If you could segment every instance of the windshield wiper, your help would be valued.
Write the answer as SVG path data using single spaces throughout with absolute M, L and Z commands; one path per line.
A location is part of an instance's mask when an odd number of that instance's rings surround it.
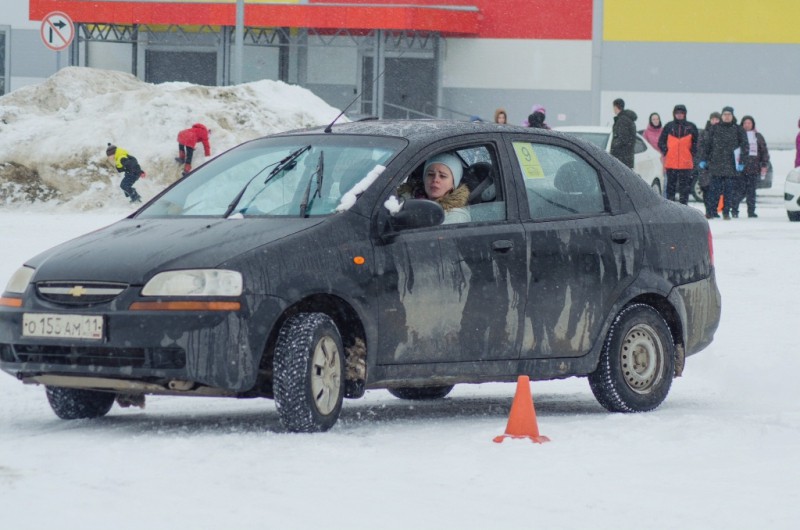
M 311 185 L 315 180 L 312 175 L 309 181 L 304 193 L 300 206 L 300 217 L 306 217 L 307 208 L 309 207 L 315 197 L 321 197 L 321 193 L 324 167 L 324 151 L 321 151 L 320 154 L 315 172 L 316 179 L 316 189 L 313 195 L 309 198 Z
M 289 170 L 294 168 L 296 164 L 291 164 L 304 152 L 311 149 L 311 145 L 307 145 L 294 151 L 279 161 L 272 171 L 269 173 L 264 181 L 264 187 L 273 178 L 283 170 Z M 252 182 L 254 180 L 268 168 L 274 164 L 271 164 L 266 166 L 259 171 L 252 177 L 248 181 L 243 188 L 239 191 L 222 216 L 226 218 L 233 212 L 244 194 Z

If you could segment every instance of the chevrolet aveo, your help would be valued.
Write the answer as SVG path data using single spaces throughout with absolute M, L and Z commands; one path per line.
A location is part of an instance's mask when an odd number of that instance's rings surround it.
M 344 398 L 360 398 L 367 389 L 385 388 L 401 399 L 439 399 L 457 384 L 515 380 L 522 374 L 538 380 L 585 376 L 599 403 L 612 412 L 650 411 L 662 403 L 688 357 L 709 345 L 720 319 L 721 299 L 715 280 L 711 233 L 701 212 L 660 198 L 636 175 L 600 149 L 563 133 L 490 124 L 441 121 L 366 121 L 275 135 L 247 142 L 206 163 L 126 219 L 56 247 L 28 260 L 11 278 L 0 299 L 0 368 L 23 382 L 44 385 L 51 408 L 63 419 L 101 417 L 115 404 L 143 404 L 145 394 L 272 398 L 287 431 L 325 431 L 336 423 Z M 397 187 L 420 182 L 426 159 L 444 153 L 458 160 L 470 197 L 459 222 L 446 222 L 441 204 L 421 198 L 402 198 Z

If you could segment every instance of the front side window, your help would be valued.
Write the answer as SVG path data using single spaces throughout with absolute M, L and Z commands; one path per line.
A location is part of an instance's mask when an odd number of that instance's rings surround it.
M 603 213 L 605 209 L 605 201 L 597 171 L 577 154 L 561 147 L 515 140 L 513 145 L 520 171 L 523 177 L 531 218 L 535 220 L 583 216 Z
M 343 208 L 343 196 L 359 184 L 362 191 L 375 177 L 381 166 L 385 166 L 405 145 L 404 140 L 363 136 L 335 136 L 310 135 L 293 137 L 269 138 L 244 144 L 212 160 L 175 185 L 140 213 L 138 217 L 225 216 L 261 217 L 329 215 Z
M 445 155 L 444 159 L 457 166 L 450 171 L 451 176 L 454 169 L 458 174 L 458 185 L 451 184 L 453 191 L 443 197 L 431 196 L 430 190 L 426 187 L 425 162 L 418 165 L 411 173 L 396 192 L 401 199 L 416 198 L 435 200 L 441 204 L 445 210 L 445 224 L 461 224 L 471 222 L 481 222 L 500 221 L 506 219 L 506 206 L 502 192 L 502 184 L 495 150 L 492 145 L 481 144 L 442 151 L 426 160 L 433 160 Z

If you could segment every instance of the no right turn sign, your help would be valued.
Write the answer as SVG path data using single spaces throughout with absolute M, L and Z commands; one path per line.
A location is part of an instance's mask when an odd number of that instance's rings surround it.
M 42 22 L 40 32 L 42 40 L 47 47 L 55 51 L 60 51 L 68 47 L 74 38 L 74 25 L 69 16 L 62 12 L 55 12 L 47 13 Z

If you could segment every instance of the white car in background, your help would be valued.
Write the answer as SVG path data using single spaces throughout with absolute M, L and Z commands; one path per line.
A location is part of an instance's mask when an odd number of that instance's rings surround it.
M 662 195 L 664 178 L 664 172 L 660 152 L 651 146 L 641 135 L 637 133 L 634 151 L 634 172 L 647 182 L 657 194 Z M 612 138 L 612 128 L 605 126 L 565 126 L 552 129 L 576 136 L 609 152 Z
M 793 168 L 788 174 L 785 181 L 784 194 L 785 206 L 787 211 L 787 215 L 790 221 L 796 222 L 800 221 L 800 168 Z

